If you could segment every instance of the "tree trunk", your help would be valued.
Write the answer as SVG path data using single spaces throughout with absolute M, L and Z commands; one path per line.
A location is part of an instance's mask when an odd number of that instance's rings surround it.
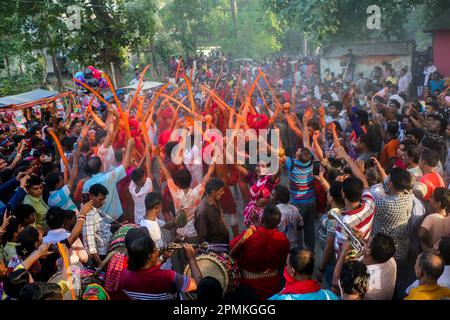
M 58 63 L 57 60 L 56 54 L 52 54 L 52 60 L 55 76 L 56 74 L 57 81 L 58 91 L 61 91 L 63 86 L 62 79 L 62 74 Z
M 7 55 L 5 55 L 4 58 L 5 62 L 8 75 L 9 78 L 11 78 L 11 73 L 9 60 Z
M 230 0 L 230 6 L 232 18 L 233 30 L 235 38 L 237 38 L 237 19 L 236 10 L 237 6 L 236 4 L 236 0 Z

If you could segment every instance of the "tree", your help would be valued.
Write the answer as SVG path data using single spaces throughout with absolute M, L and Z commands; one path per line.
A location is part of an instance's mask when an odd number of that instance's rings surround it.
M 81 13 L 82 24 L 81 29 L 72 31 L 69 36 L 68 43 L 70 48 L 69 56 L 84 65 L 94 65 L 105 70 L 111 71 L 110 66 L 112 62 L 118 72 L 119 83 L 121 78 L 120 67 L 126 63 L 130 52 L 137 50 L 140 45 L 152 39 L 155 31 L 155 16 L 157 8 L 157 0 L 77 0 L 76 3 L 82 8 Z
M 421 4 L 427 4 L 427 16 L 436 16 L 439 9 L 445 7 L 445 1 L 448 5 L 448 0 L 437 1 L 431 0 L 393 0 L 389 1 L 373 0 L 292 0 L 288 1 L 270 0 L 264 0 L 265 6 L 270 10 L 276 14 L 278 18 L 284 22 L 284 26 L 295 26 L 307 34 L 308 38 L 319 43 L 328 40 L 332 41 L 353 40 L 369 40 L 378 38 L 389 39 L 404 39 L 406 34 L 404 27 L 409 13 Z M 372 5 L 378 5 L 381 9 L 381 30 L 370 30 L 366 28 L 367 18 L 371 15 L 367 13 L 367 8 Z

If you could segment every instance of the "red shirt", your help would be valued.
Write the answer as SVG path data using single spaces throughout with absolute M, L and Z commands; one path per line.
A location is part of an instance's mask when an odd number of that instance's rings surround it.
M 125 299 L 134 300 L 175 300 L 178 296 L 178 292 L 187 292 L 192 286 L 191 279 L 186 276 L 178 274 L 171 270 L 161 270 L 159 265 L 142 270 L 136 271 L 132 271 L 125 269 L 122 273 L 119 287 L 119 291 L 123 292 Z
M 289 252 L 290 248 L 289 242 L 284 233 L 280 232 L 275 229 L 269 230 L 263 227 L 259 226 L 254 234 L 244 242 L 240 249 L 240 253 L 238 261 L 241 268 L 254 273 L 259 273 L 271 270 L 282 269 L 285 265 L 287 256 Z M 275 294 L 281 290 L 281 276 L 277 276 L 260 279 L 256 279 L 252 280 L 243 278 L 241 284 L 252 287 L 260 297 L 262 299 L 266 299 Z M 243 236 L 245 231 L 230 241 L 230 247 L 233 248 Z
M 441 176 L 437 173 L 432 172 L 434 173 L 425 174 L 420 180 L 420 182 L 425 184 L 427 187 L 427 193 L 424 198 L 425 201 L 428 201 L 436 188 L 446 187 L 444 181 Z

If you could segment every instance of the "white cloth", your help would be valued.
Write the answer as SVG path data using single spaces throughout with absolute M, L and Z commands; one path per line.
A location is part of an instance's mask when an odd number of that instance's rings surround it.
M 364 300 L 392 300 L 395 287 L 397 268 L 396 259 L 392 258 L 384 263 L 371 265 L 367 266 L 367 271 L 370 275 L 369 282 L 369 288 L 368 292 L 364 295 Z
M 184 163 L 192 176 L 191 187 L 195 187 L 202 182 L 203 175 L 203 171 L 202 156 L 201 151 L 195 144 L 190 150 L 186 149 L 184 153 Z
M 49 230 L 47 234 L 43 239 L 43 244 L 47 244 L 51 243 L 52 244 L 63 241 L 63 240 L 69 238 L 70 234 L 66 229 L 61 228 L 59 229 Z M 82 266 L 79 264 L 80 260 L 79 256 L 76 251 L 80 252 L 81 251 L 85 251 L 84 246 L 79 238 L 74 242 L 69 250 L 69 257 L 71 265 L 75 265 Z M 86 261 L 88 257 L 86 252 L 80 254 L 85 255 Z M 62 262 L 57 262 L 58 266 Z M 76 250 L 73 249 L 76 248 Z
M 155 243 L 156 247 L 159 249 L 165 247 L 165 244 L 162 235 L 161 231 L 161 227 L 164 226 L 164 222 L 158 219 L 154 220 L 154 221 L 146 219 L 142 219 L 139 223 L 141 227 L 146 227 L 149 231 L 150 236 Z
M 130 182 L 129 191 L 134 202 L 134 213 L 135 223 L 140 223 L 144 216 L 146 212 L 145 203 L 145 198 L 148 193 L 153 191 L 153 187 L 151 179 L 147 177 L 144 184 L 140 190 L 136 192 L 137 186 L 133 181 Z
M 103 167 L 103 171 L 104 173 L 109 172 L 113 170 L 115 165 L 115 157 L 113 148 L 110 146 L 107 148 L 105 148 L 102 143 L 102 145 L 100 145 L 98 149 L 97 156 L 101 159 Z
M 424 86 L 427 86 L 430 78 L 431 74 L 437 71 L 437 70 L 436 66 L 432 65 L 433 66 L 429 66 L 425 67 L 424 72 L 423 72 L 425 76 L 424 81 Z

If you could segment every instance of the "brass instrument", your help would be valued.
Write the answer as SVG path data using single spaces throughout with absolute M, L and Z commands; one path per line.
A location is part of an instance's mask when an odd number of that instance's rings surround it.
M 169 243 L 166 247 L 162 248 L 160 248 L 160 254 L 162 254 L 166 252 L 173 252 L 177 250 L 183 249 L 183 244 L 185 243 L 179 243 L 171 242 L 173 243 Z M 209 246 L 209 243 L 205 242 L 201 243 L 203 244 L 190 244 L 192 245 L 194 249 L 208 250 Z
M 331 219 L 336 220 L 337 223 L 341 225 L 342 231 L 343 234 L 349 239 L 351 247 L 352 247 L 354 251 L 356 251 L 357 256 L 359 256 L 363 254 L 364 247 L 364 243 L 356 236 L 355 236 L 351 227 L 350 227 L 345 223 L 343 221 L 340 216 L 340 210 L 335 208 L 334 209 L 329 210 L 328 215 Z

